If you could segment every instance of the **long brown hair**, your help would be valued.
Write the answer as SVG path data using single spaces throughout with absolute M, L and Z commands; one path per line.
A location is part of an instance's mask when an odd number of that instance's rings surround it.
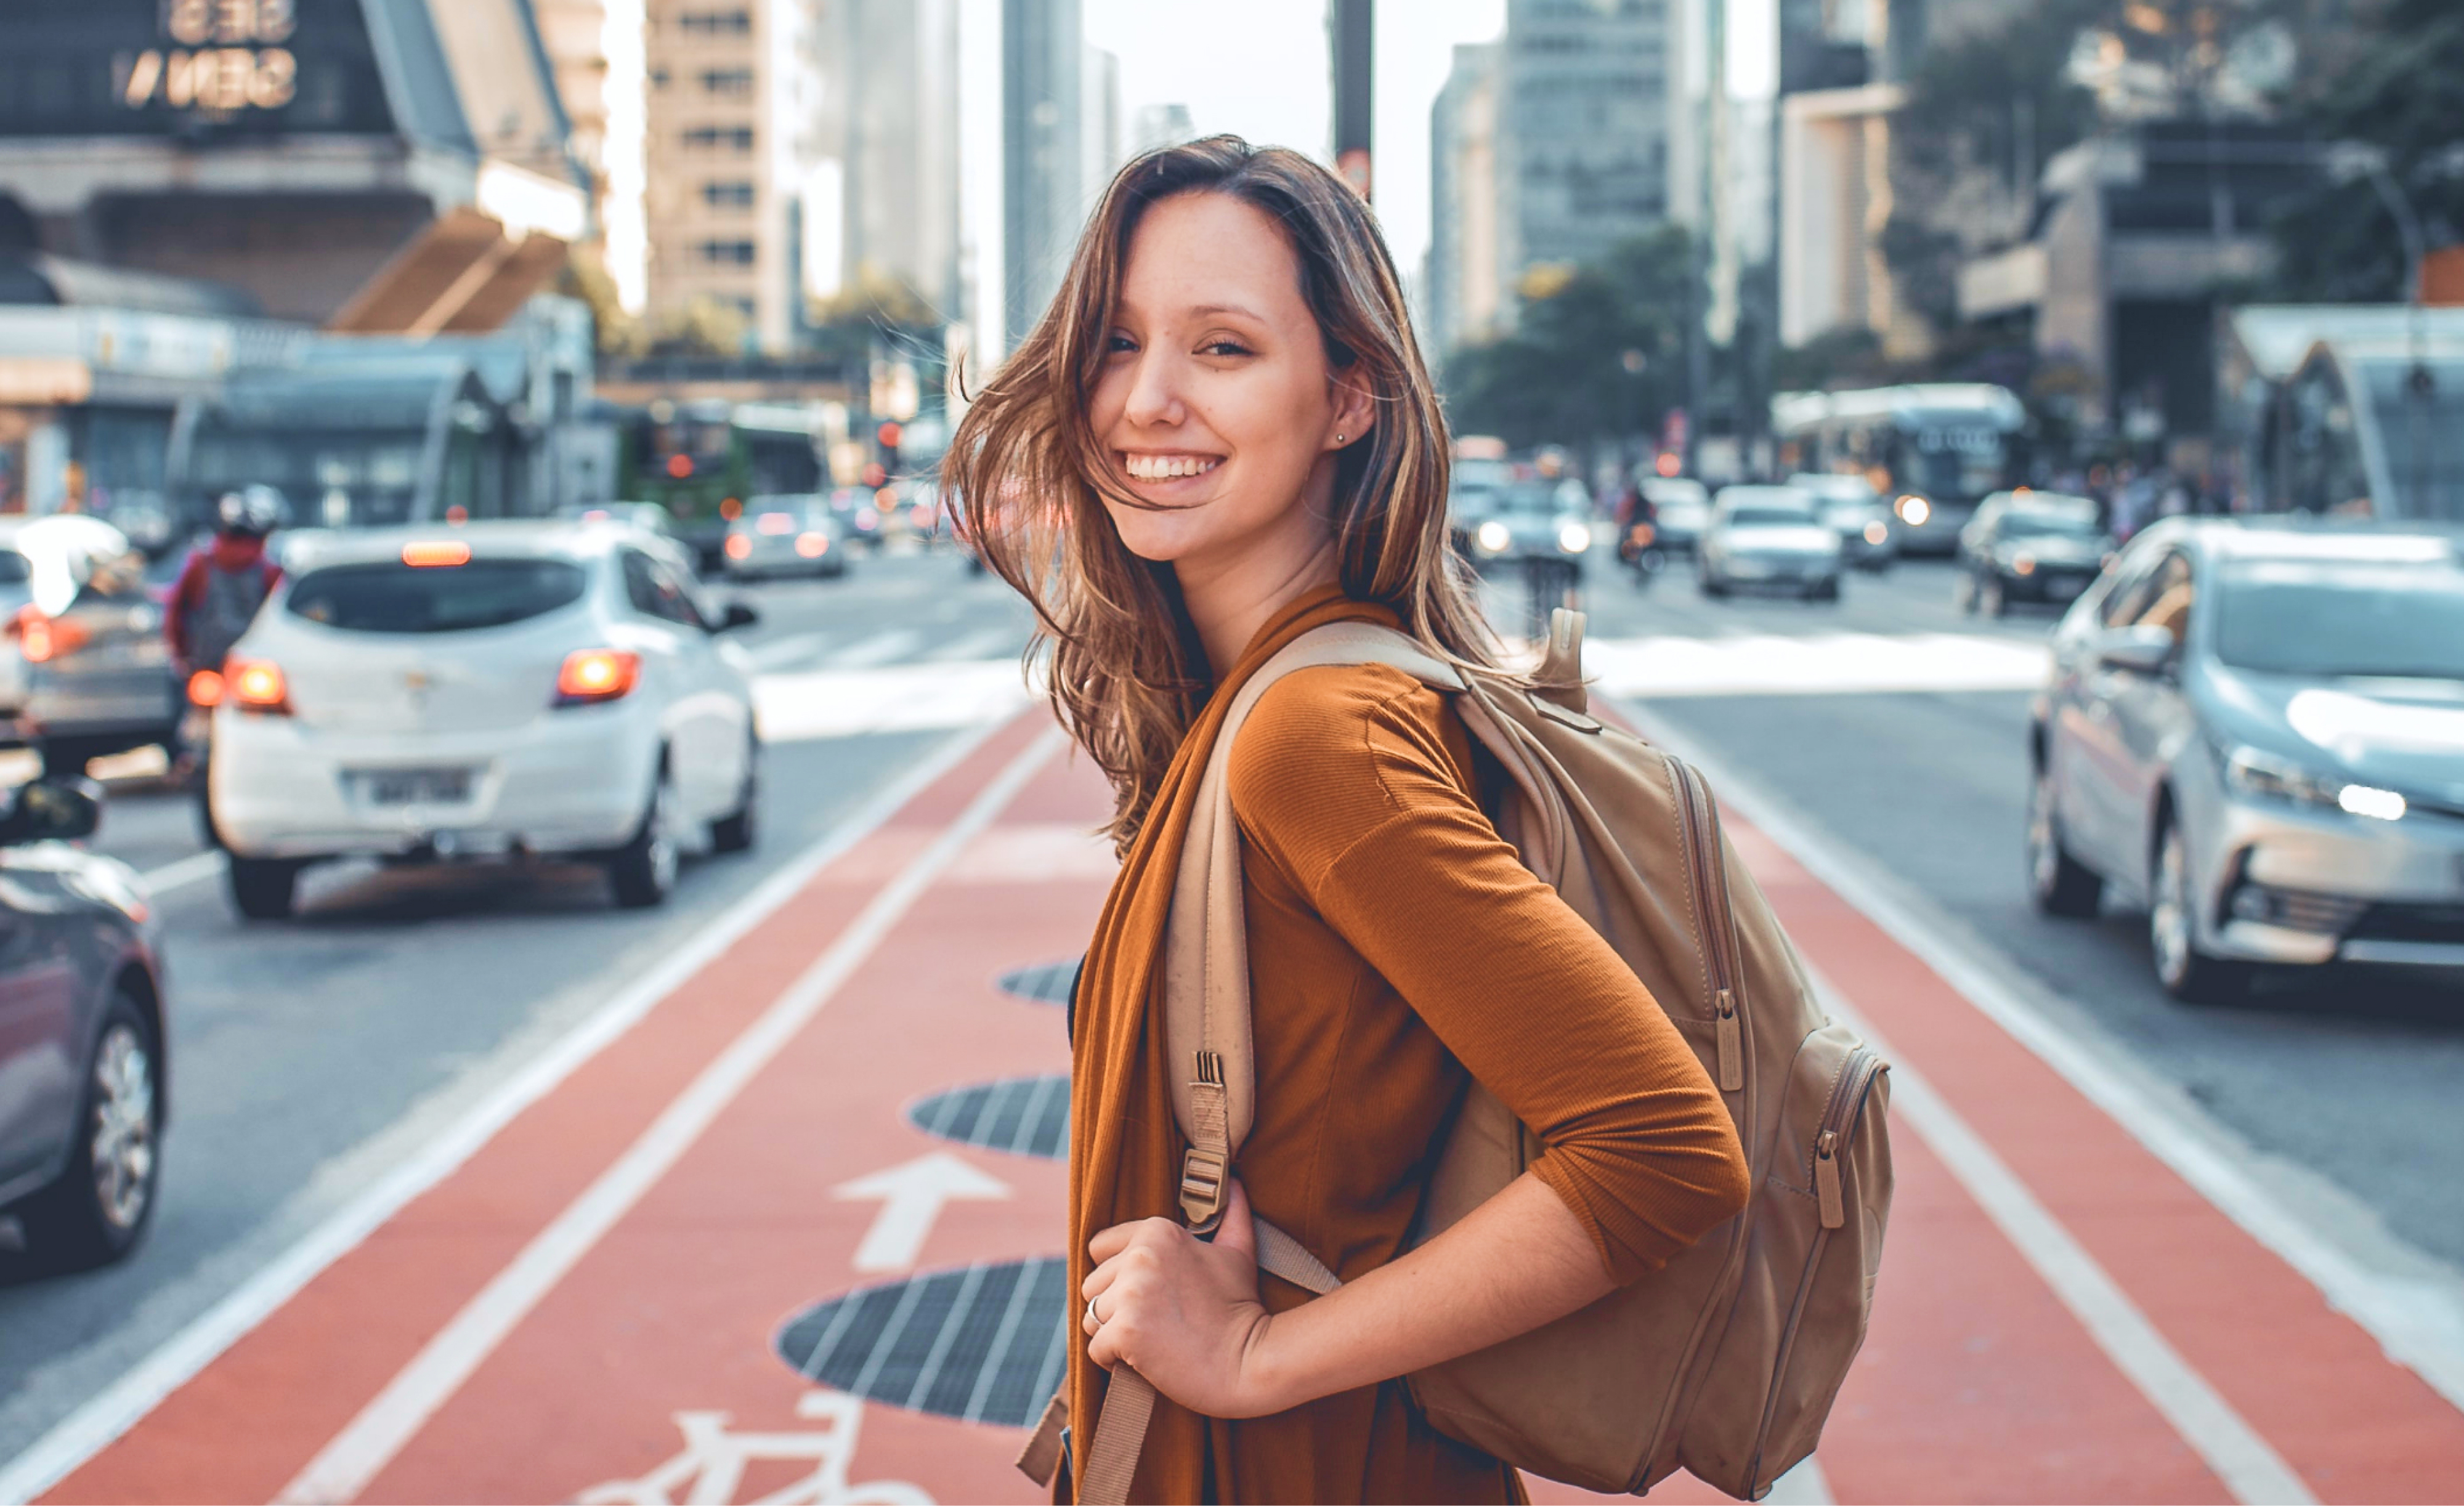
M 1364 201 L 1327 168 L 1289 148 L 1257 148 L 1228 134 L 1145 154 L 1113 179 L 1081 238 L 1057 295 L 1028 337 L 978 395 L 956 432 L 943 469 L 981 557 L 1034 605 L 1040 627 L 1030 656 L 1049 647 L 1049 694 L 1062 720 L 1113 784 L 1117 803 L 1109 834 L 1126 850 L 1212 682 L 1170 565 L 1137 558 L 1120 540 L 1103 500 L 1144 507 L 1117 479 L 1088 413 L 1134 232 L 1148 207 L 1184 193 L 1223 193 L 1259 208 L 1284 229 L 1298 258 L 1303 295 L 1317 320 L 1331 364 L 1375 396 L 1379 413 L 1366 439 L 1338 452 L 1333 512 L 1340 583 L 1349 597 L 1388 606 L 1424 645 L 1462 663 L 1493 664 L 1495 648 L 1446 528 L 1449 443 L 1443 414 L 1416 340 L 1392 256 Z

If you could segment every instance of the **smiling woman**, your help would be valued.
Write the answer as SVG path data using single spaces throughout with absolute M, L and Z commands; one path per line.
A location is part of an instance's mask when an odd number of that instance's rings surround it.
M 1055 707 L 1113 784 L 1121 866 L 1073 991 L 1068 1278 L 1084 1314 L 1063 1394 L 1023 1462 L 1042 1479 L 1062 1459 L 1061 1420 L 1076 1441 L 1063 1500 L 1519 1500 L 1516 1469 L 1410 1399 L 1402 1377 L 1545 1326 L 1644 1274 L 1739 1211 L 1748 1177 L 1730 1117 L 1690 1048 L 1633 971 L 1499 834 L 1481 801 L 1502 774 L 1474 753 L 1463 710 L 1414 674 L 1329 647 L 1343 635 L 1409 636 L 1419 663 L 1488 666 L 1492 645 L 1447 540 L 1445 431 L 1387 250 L 1362 200 L 1324 167 L 1295 153 L 1219 138 L 1141 157 L 1108 190 L 1053 307 L 961 423 L 946 471 L 986 560 L 1033 600 L 1052 654 Z M 1545 1147 L 1462 1219 L 1415 1243 L 1437 1153 L 1475 1080 Z M 1197 911 L 1241 917 L 1251 1054 L 1172 1048 L 1194 961 L 1166 956 L 1173 918 Z M 1227 970 L 1204 966 L 1204 1013 L 1228 1019 Z M 1238 821 L 1239 841 L 1191 846 L 1201 803 L 1209 822 Z

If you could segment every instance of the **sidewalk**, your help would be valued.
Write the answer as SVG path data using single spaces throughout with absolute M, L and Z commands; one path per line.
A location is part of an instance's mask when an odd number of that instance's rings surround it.
M 1110 854 L 1086 834 L 1109 805 L 1101 781 L 1032 710 L 1001 726 L 435 1181 L 112 1438 L 101 1414 L 60 1435 L 47 1498 L 63 1501 L 1031 1501 L 1038 1494 L 1007 1462 L 1057 1375 L 1068 1313 L 1060 1272 L 1067 1056 L 1051 969 L 1080 949 L 1109 883 Z M 2464 1499 L 2464 1416 L 1981 1009 L 1765 833 L 1731 816 L 1731 836 L 1815 969 L 1896 1062 L 1893 1126 L 1900 1182 L 1872 1331 L 1812 1469 L 1786 1482 L 1793 1498 L 1850 1501 L 2421 1501 Z M 1718 1499 L 1681 1476 L 1654 1499 Z M 1535 1481 L 1540 1500 L 1590 1498 Z

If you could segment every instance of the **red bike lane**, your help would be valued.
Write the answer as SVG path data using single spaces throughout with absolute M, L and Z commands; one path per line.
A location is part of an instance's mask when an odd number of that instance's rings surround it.
M 1102 780 L 1033 712 L 993 733 L 699 971 L 52 1489 L 48 1500 L 686 1501 L 1035 1500 L 1009 1462 L 1049 1386 L 1073 1304 L 1059 1289 L 1067 1054 L 1053 994 L 1101 905 L 1111 863 L 1089 831 L 1109 807 Z M 1737 848 L 1816 971 L 1899 1063 L 1892 1126 L 1900 1184 L 1871 1332 L 1797 1500 L 2464 1499 L 2464 1417 L 2073 1085 L 1780 844 L 1732 814 Z M 1653 1493 L 1678 1501 L 1719 1498 L 1682 1475 Z M 1537 1499 L 1589 1498 L 1535 1480 Z

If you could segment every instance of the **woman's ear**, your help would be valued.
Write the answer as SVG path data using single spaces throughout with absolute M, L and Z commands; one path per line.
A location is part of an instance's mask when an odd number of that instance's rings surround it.
M 1376 419 L 1377 403 L 1362 362 L 1355 361 L 1350 368 L 1337 371 L 1332 380 L 1334 413 L 1329 447 L 1340 449 L 1367 435 Z

